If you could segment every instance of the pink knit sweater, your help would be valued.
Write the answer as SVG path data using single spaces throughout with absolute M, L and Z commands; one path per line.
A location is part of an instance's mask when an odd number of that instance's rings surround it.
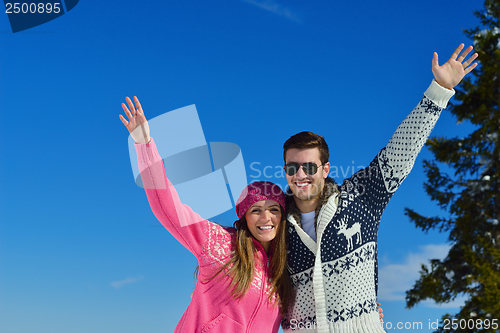
M 278 306 L 269 303 L 268 298 L 270 292 L 269 281 L 269 271 L 267 265 L 267 256 L 261 244 L 256 241 L 255 266 L 254 279 L 248 292 L 243 298 L 236 300 L 231 296 L 228 287 L 231 280 L 228 276 L 220 275 L 211 280 L 207 281 L 221 266 L 228 261 L 235 244 L 235 228 L 226 228 L 203 219 L 187 206 L 180 203 L 177 193 L 166 177 L 162 160 L 158 153 L 153 139 L 147 144 L 136 144 L 139 168 L 147 197 L 153 212 L 157 218 L 168 231 L 191 252 L 197 257 L 199 264 L 199 274 L 192 299 L 187 309 L 176 327 L 175 332 L 182 333 L 198 332 L 203 333 L 229 333 L 252 332 L 259 333 L 278 332 L 281 319 Z

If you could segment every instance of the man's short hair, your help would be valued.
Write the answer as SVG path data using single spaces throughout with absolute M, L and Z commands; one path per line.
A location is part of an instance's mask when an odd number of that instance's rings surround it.
M 312 132 L 305 131 L 296 134 L 292 136 L 284 143 L 283 148 L 284 149 L 283 156 L 286 164 L 286 154 L 289 149 L 303 149 L 318 148 L 320 160 L 323 165 L 329 161 L 329 149 L 327 144 L 323 137 L 319 135 Z

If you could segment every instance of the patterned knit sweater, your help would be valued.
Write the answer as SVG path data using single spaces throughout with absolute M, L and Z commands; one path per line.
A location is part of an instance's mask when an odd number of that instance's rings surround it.
M 455 92 L 444 88 L 433 81 L 420 102 L 399 126 L 387 145 L 380 151 L 367 168 L 361 170 L 338 186 L 331 179 L 327 178 L 319 206 L 316 212 L 317 243 L 300 228 L 300 213 L 295 205 L 293 197 L 287 202 L 289 235 L 288 264 L 292 279 L 297 292 L 295 305 L 288 310 L 282 322 L 283 332 L 384 332 L 380 322 L 377 307 L 378 268 L 377 255 L 377 235 L 381 216 L 390 199 L 412 168 L 416 158 L 439 117 L 441 111 Z

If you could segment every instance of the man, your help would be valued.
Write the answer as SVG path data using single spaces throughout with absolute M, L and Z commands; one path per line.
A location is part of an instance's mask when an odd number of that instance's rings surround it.
M 473 46 L 469 47 L 459 56 L 464 46 L 462 43 L 443 66 L 439 66 L 437 52 L 433 56 L 432 68 L 434 79 L 418 105 L 400 125 L 387 145 L 377 155 L 368 167 L 358 172 L 338 186 L 328 175 L 330 168 L 328 147 L 322 136 L 309 132 L 301 132 L 288 139 L 284 145 L 285 171 L 290 194 L 287 201 L 289 236 L 288 265 L 296 291 L 295 305 L 288 310 L 282 322 L 283 332 L 384 332 L 380 324 L 376 303 L 378 271 L 377 262 L 377 233 L 381 216 L 391 197 L 409 173 L 419 152 L 424 144 L 442 110 L 454 93 L 453 89 L 477 64 L 472 62 L 477 56 L 477 52 L 464 62 Z

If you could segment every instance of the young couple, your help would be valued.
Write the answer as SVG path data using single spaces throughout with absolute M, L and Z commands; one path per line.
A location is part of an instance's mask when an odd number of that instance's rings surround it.
M 166 177 L 162 161 L 150 136 L 147 121 L 138 99 L 134 97 L 135 104 L 127 97 L 128 106 L 121 104 L 129 121 L 120 114 L 120 118 L 135 140 L 139 167 L 147 197 L 154 214 L 173 236 L 199 259 L 199 274 L 191 302 L 174 331 L 183 333 L 198 332 L 234 333 L 241 332 L 278 332 L 280 324 L 285 332 L 383 332 L 377 307 L 377 234 L 381 215 L 393 194 L 410 171 L 418 154 L 443 109 L 454 93 L 453 88 L 478 64 L 472 63 L 477 53 L 464 60 L 472 49 L 461 44 L 444 65 L 439 67 L 437 53 L 433 56 L 432 67 L 434 79 L 417 106 L 403 121 L 385 147 L 377 154 L 368 167 L 356 173 L 339 186 L 328 175 L 330 168 L 328 147 L 322 136 L 309 132 L 301 132 L 289 138 L 284 145 L 284 165 L 290 195 L 286 196 L 276 184 L 263 181 L 251 183 L 244 189 L 236 203 L 237 220 L 232 228 L 224 227 L 203 219 L 180 201 L 175 190 Z

